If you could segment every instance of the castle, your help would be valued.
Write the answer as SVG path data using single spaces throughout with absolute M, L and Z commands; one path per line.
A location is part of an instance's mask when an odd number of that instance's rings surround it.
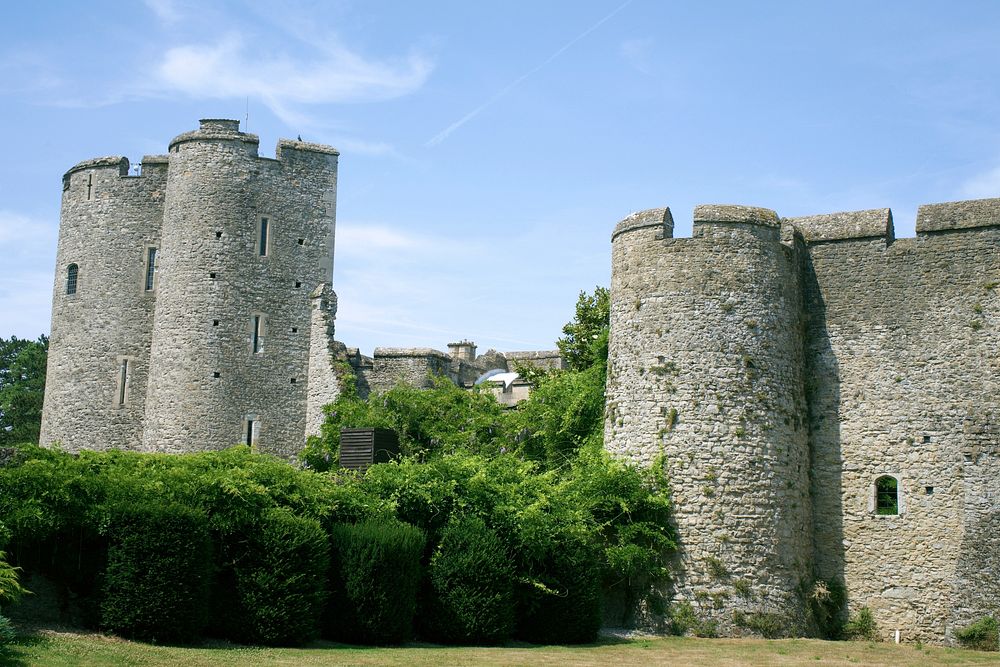
M 168 452 L 220 449 L 239 443 L 286 457 L 294 456 L 323 423 L 322 407 L 338 397 L 347 370 L 356 377 L 362 396 L 372 389 L 383 391 L 402 381 L 424 387 L 435 374 L 467 386 L 489 369 L 506 369 L 508 360 L 543 366 L 561 365 L 557 352 L 488 353 L 476 356 L 476 345 L 466 340 L 451 345 L 451 355 L 431 349 L 377 348 L 369 358 L 333 339 L 337 301 L 332 282 L 338 152 L 330 146 L 280 139 L 274 160 L 258 156 L 258 136 L 240 131 L 238 120 L 205 119 L 199 129 L 173 138 L 166 155 L 146 156 L 134 175 L 125 157 L 106 157 L 79 162 L 64 175 L 46 389 L 40 440 L 43 445 L 61 444 L 69 450 L 113 448 Z
M 621 221 L 612 236 L 611 328 L 604 446 L 616 455 L 647 464 L 662 456 L 670 480 L 681 560 L 672 593 L 729 634 L 776 623 L 784 634 L 803 630 L 814 578 L 843 581 L 851 608 L 869 607 L 885 638 L 950 642 L 956 630 L 1000 607 L 1000 199 L 925 205 L 918 212 L 915 238 L 896 239 L 889 209 L 785 219 L 766 209 L 734 206 L 698 206 L 691 238 L 672 238 L 673 222 L 668 208 L 640 212 Z
M 915 238 L 895 239 L 889 209 L 785 219 L 766 209 L 731 206 L 698 206 L 692 238 L 675 238 L 669 209 L 640 212 L 621 221 L 612 234 L 611 325 L 604 446 L 615 455 L 643 464 L 666 462 L 681 550 L 671 593 L 728 634 L 778 623 L 781 634 L 809 633 L 806 620 L 815 579 L 845 582 L 851 609 L 868 606 L 887 637 L 898 630 L 904 640 L 950 641 L 954 630 L 1000 607 L 1000 199 L 922 206 Z M 240 442 L 290 458 L 323 421 L 322 406 L 336 399 L 349 368 L 362 394 L 405 381 L 422 387 L 436 374 L 465 385 L 512 360 L 559 367 L 558 353 L 477 353 L 468 340 L 452 344 L 448 354 L 429 349 L 378 348 L 370 359 L 333 339 L 337 303 L 332 278 L 338 152 L 327 146 L 281 139 L 274 160 L 258 156 L 258 137 L 240 131 L 237 120 L 202 120 L 200 129 L 175 137 L 164 156 L 147 156 L 134 176 L 125 157 L 100 158 L 79 163 L 65 174 L 41 444 L 61 443 L 70 450 L 118 448 L 173 452 L 222 448 Z

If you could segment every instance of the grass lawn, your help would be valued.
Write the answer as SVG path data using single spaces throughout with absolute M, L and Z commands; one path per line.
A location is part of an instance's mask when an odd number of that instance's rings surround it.
M 610 665 L 620 667 L 657 664 L 691 666 L 726 665 L 753 666 L 809 665 L 922 666 L 949 665 L 1000 665 L 1000 654 L 925 646 L 810 640 L 702 639 L 677 637 L 623 640 L 608 639 L 593 645 L 571 647 L 519 645 L 490 648 L 444 647 L 414 644 L 398 648 L 364 648 L 321 642 L 305 648 L 285 649 L 256 648 L 217 644 L 189 647 L 147 645 L 95 634 L 60 633 L 44 630 L 21 639 L 0 656 L 0 665 L 40 665 L 55 667 L 63 665 L 167 665 L 193 666 L 210 665 L 505 665 Z

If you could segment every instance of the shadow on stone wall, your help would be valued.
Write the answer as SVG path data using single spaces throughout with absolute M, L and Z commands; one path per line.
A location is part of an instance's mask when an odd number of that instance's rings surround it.
M 826 322 L 826 307 L 809 254 L 802 252 L 802 287 L 806 317 L 805 328 L 805 385 L 808 410 L 811 473 L 810 477 L 813 515 L 815 578 L 844 584 L 845 572 L 844 517 L 842 490 L 842 476 L 843 458 L 839 415 L 841 398 L 840 393 L 840 367 L 832 348 Z M 846 606 L 841 611 L 841 620 L 846 620 Z

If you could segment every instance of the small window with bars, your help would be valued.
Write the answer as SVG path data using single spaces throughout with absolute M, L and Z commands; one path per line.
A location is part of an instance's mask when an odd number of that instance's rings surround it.
M 894 477 L 887 475 L 877 478 L 875 484 L 875 513 L 878 515 L 895 515 L 899 514 L 898 480 Z

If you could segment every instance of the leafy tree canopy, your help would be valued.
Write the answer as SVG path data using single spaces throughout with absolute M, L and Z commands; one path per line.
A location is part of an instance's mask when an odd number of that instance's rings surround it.
M 557 341 L 557 345 L 570 370 L 580 371 L 607 360 L 610 304 L 609 289 L 597 286 L 592 294 L 581 291 L 577 302 L 574 320 L 566 324 L 562 329 L 564 336 Z
M 16 338 L 0 339 L 0 445 L 19 443 L 38 443 L 45 383 L 48 343 L 48 338 L 43 335 L 36 341 Z

